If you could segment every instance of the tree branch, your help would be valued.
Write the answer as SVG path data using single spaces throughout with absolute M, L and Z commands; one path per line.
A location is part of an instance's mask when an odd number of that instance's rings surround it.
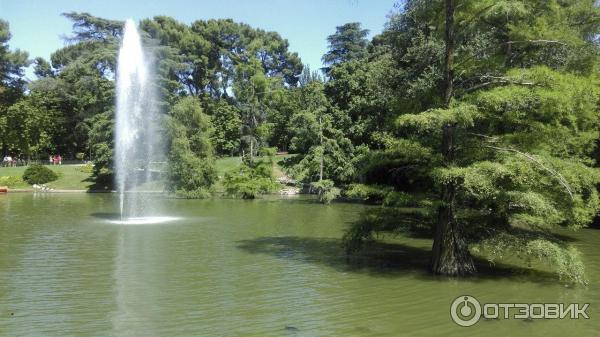
M 546 166 L 539 160 L 532 155 L 522 152 L 512 148 L 506 148 L 494 146 L 486 145 L 485 147 L 500 151 L 509 152 L 513 152 L 518 154 L 535 163 L 543 169 L 548 172 L 557 179 L 562 186 L 566 189 L 571 199 L 574 200 L 573 194 L 571 189 L 568 183 L 564 177 L 560 173 L 553 169 Z
M 464 90 L 467 94 L 468 93 L 496 84 L 512 84 L 528 86 L 534 86 L 537 84 L 533 82 L 513 80 L 509 78 L 499 77 L 487 77 L 492 79 L 494 80 L 478 84 L 470 88 Z
M 566 46 L 568 44 L 561 41 L 555 40 L 548 40 L 540 39 L 538 40 L 528 40 L 514 41 L 510 41 L 503 43 L 508 45 L 519 44 L 557 44 Z

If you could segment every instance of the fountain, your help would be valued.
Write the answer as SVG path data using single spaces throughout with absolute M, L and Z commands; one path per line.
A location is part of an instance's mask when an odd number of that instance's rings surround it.
M 137 224 L 153 223 L 167 217 L 154 217 L 159 211 L 151 196 L 143 192 L 153 180 L 153 175 L 160 173 L 160 169 L 156 167 L 156 163 L 164 161 L 164 149 L 162 145 L 160 122 L 161 117 L 157 109 L 156 96 L 151 81 L 150 65 L 142 47 L 140 36 L 133 21 L 129 18 L 125 23 L 122 42 L 118 57 L 117 72 L 117 86 L 115 141 L 115 168 L 116 184 L 119 195 L 120 218 L 122 222 Z

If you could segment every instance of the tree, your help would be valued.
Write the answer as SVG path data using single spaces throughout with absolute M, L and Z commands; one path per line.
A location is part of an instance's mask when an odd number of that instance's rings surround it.
M 248 25 L 234 22 L 230 19 L 220 20 L 196 21 L 189 25 L 181 23 L 169 17 L 158 16 L 152 19 L 146 19 L 141 22 L 141 29 L 147 32 L 151 38 L 159 41 L 161 45 L 170 47 L 177 50 L 179 66 L 172 68 L 171 77 L 182 84 L 185 91 L 192 95 L 200 96 L 207 93 L 214 98 L 229 96 L 238 65 L 243 65 L 254 59 L 258 60 L 266 77 L 279 78 L 281 82 L 294 87 L 303 67 L 297 54 L 288 52 L 289 43 L 274 32 L 268 32 L 253 28 Z
M 289 132 L 292 136 L 290 143 L 290 149 L 300 154 L 296 158 L 297 163 L 292 167 L 291 172 L 297 179 L 306 182 L 311 182 L 329 179 L 337 183 L 349 182 L 354 176 L 353 158 L 356 150 L 350 141 L 337 126 L 340 119 L 336 116 L 337 110 L 331 109 L 324 93 L 324 86 L 322 82 L 313 81 L 299 89 L 300 100 L 302 109 L 293 114 L 290 120 Z
M 59 111 L 47 107 L 44 103 L 45 97 L 39 95 L 34 93 L 21 99 L 17 102 L 8 108 L 0 126 L 3 144 L 13 153 L 23 155 L 29 160 L 35 158 L 40 158 L 41 154 L 45 155 L 51 151 L 59 140 L 55 138 L 61 125 L 61 117 Z
M 329 44 L 329 51 L 321 58 L 326 67 L 324 69 L 327 74 L 333 66 L 352 60 L 364 58 L 367 54 L 367 50 L 368 42 L 367 38 L 369 31 L 365 29 L 361 29 L 361 24 L 357 22 L 352 22 L 336 27 L 336 33 L 328 36 L 327 40 Z
M 65 39 L 71 43 L 51 54 L 51 67 L 42 59 L 36 59 L 36 74 L 42 78 L 31 84 L 32 90 L 43 92 L 46 96 L 51 97 L 63 115 L 63 128 L 70 131 L 63 134 L 64 139 L 53 149 L 67 157 L 74 157 L 76 153 L 83 152 L 87 153 L 94 149 L 90 141 L 90 133 L 93 126 L 92 121 L 96 115 L 103 114 L 110 117 L 114 102 L 114 95 L 115 85 L 113 80 L 116 68 L 116 58 L 122 32 L 122 22 L 104 19 L 92 16 L 86 13 L 70 13 L 62 14 L 72 20 L 74 34 Z M 103 143 L 110 144 L 113 139 L 102 139 Z M 106 173 L 111 169 L 106 168 Z
M 346 119 L 345 123 L 337 122 L 338 126 L 351 141 L 355 145 L 367 145 L 373 148 L 382 148 L 382 137 L 393 132 L 393 122 L 395 115 L 393 111 L 396 93 L 389 84 L 393 82 L 394 72 L 389 70 L 394 66 L 393 61 L 388 53 L 383 55 L 373 55 L 370 62 L 355 60 L 345 62 L 331 69 L 329 73 L 329 80 L 325 85 L 325 92 L 330 102 L 345 115 Z
M 320 72 L 315 70 L 316 71 L 311 71 L 311 70 L 309 65 L 305 65 L 299 79 L 298 83 L 300 86 L 304 86 L 314 81 L 324 82 L 322 81 L 324 81 L 322 76 Z
M 268 137 L 268 125 L 265 124 L 267 117 L 266 101 L 272 82 L 265 75 L 258 59 L 253 58 L 248 63 L 239 65 L 236 70 L 233 90 L 241 112 L 243 126 L 242 127 L 242 144 L 246 145 L 246 150 L 251 158 L 255 155 Z
M 263 158 L 257 159 L 246 156 L 243 157 L 243 161 L 240 166 L 226 173 L 223 180 L 223 185 L 225 189 L 225 193 L 231 196 L 240 197 L 244 199 L 253 199 L 260 195 L 274 192 L 278 190 L 282 185 L 275 180 L 273 173 L 275 163 L 273 157 L 276 151 L 271 148 L 264 148 L 260 150 Z
M 0 19 L 0 125 L 3 136 L 2 145 L 2 150 L 7 151 L 13 144 L 7 143 L 6 135 L 7 129 L 7 109 L 21 98 L 23 94 L 25 82 L 24 77 L 24 68 L 29 65 L 28 54 L 20 50 L 10 51 L 8 43 L 11 37 L 8 22 Z
M 24 68 L 29 66 L 28 53 L 20 50 L 10 51 L 8 43 L 11 37 L 9 27 L 9 23 L 0 19 L 0 90 L 4 97 L 9 94 L 9 90 L 21 91 L 25 82 L 23 78 L 24 74 Z
M 223 156 L 228 155 L 232 156 L 238 154 L 240 147 L 240 133 L 242 125 L 240 117 L 240 111 L 226 100 L 222 99 L 215 101 L 209 99 L 205 101 L 205 110 L 211 119 L 211 123 L 213 126 L 213 131 L 211 134 L 211 140 L 215 150 L 215 153 Z
M 214 164 L 213 149 L 210 140 L 210 118 L 203 113 L 199 100 L 194 97 L 184 97 L 173 108 L 169 114 L 168 127 L 170 138 L 167 175 L 168 184 L 166 189 L 181 196 L 197 198 L 207 196 L 211 187 L 217 178 Z
M 432 272 L 449 275 L 460 275 L 475 272 L 469 250 L 486 254 L 490 260 L 510 254 L 527 260 L 536 259 L 548 262 L 562 278 L 581 283 L 585 282 L 581 260 L 575 249 L 551 234 L 550 230 L 555 227 L 578 228 L 587 225 L 598 211 L 600 206 L 595 184 L 600 177 L 592 156 L 598 136 L 598 90 L 590 80 L 596 70 L 594 33 L 600 29 L 598 23 L 584 19 L 599 14 L 592 1 L 576 1 L 559 5 L 547 1 L 517 2 L 497 2 L 458 0 L 430 1 L 408 1 L 403 12 L 393 18 L 382 39 L 389 41 L 401 81 L 391 84 L 406 89 L 398 105 L 400 112 L 395 124 L 398 138 L 389 140 L 384 151 L 372 152 L 365 156 L 358 168 L 365 181 L 390 186 L 381 196 L 389 207 L 375 215 L 364 217 L 345 235 L 350 248 L 359 244 L 375 232 L 395 232 L 401 227 L 410 231 L 427 224 L 432 226 Z M 403 212 L 402 207 L 418 207 L 419 212 Z M 556 138 L 569 140 L 557 145 Z

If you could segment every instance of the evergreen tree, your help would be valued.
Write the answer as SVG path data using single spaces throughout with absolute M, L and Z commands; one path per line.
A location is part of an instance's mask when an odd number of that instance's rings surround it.
M 216 170 L 214 164 L 213 148 L 210 139 L 210 118 L 203 113 L 199 100 L 194 97 L 185 97 L 178 102 L 169 113 L 168 128 L 170 139 L 167 176 L 167 189 L 183 197 L 196 198 L 208 196 L 210 189 L 216 180 Z
M 357 22 L 352 22 L 336 27 L 336 33 L 328 36 L 327 40 L 329 44 L 329 51 L 321 58 L 326 67 L 324 69 L 327 74 L 333 66 L 352 60 L 364 58 L 367 54 L 367 48 L 368 42 L 367 38 L 369 31 L 361 28 L 361 24 Z
M 575 1 L 559 5 L 554 2 L 493 2 L 460 0 L 424 1 L 409 1 L 404 11 L 394 18 L 386 35 L 398 50 L 394 52 L 402 77 L 411 82 L 396 84 L 408 88 L 396 126 L 399 139 L 388 142 L 387 150 L 367 155 L 360 170 L 367 181 L 391 186 L 382 197 L 388 205 L 418 207 L 421 212 L 401 212 L 399 208 L 387 209 L 356 224 L 345 236 L 350 248 L 356 247 L 374 232 L 394 232 L 400 227 L 411 229 L 428 222 L 431 226 L 433 239 L 432 272 L 450 275 L 468 274 L 476 271 L 469 251 L 477 251 L 493 259 L 511 254 L 527 259 L 544 259 L 563 277 L 576 282 L 585 282 L 582 265 L 576 250 L 550 233 L 554 227 L 579 228 L 588 224 L 600 208 L 598 193 L 595 187 L 600 177 L 591 154 L 598 138 L 598 89 L 593 83 L 597 55 L 594 37 L 600 26 L 583 18 L 597 15 L 598 10 L 591 1 Z M 408 61 L 430 58 L 438 68 L 422 67 L 420 63 Z M 558 145 L 556 139 L 568 140 Z

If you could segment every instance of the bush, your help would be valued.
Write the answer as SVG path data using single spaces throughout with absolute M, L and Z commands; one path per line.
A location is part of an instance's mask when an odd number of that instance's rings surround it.
M 274 178 L 272 174 L 273 166 L 272 160 L 267 161 L 262 161 L 243 163 L 237 168 L 225 174 L 223 181 L 223 185 L 227 194 L 231 196 L 236 196 L 245 199 L 253 199 L 258 195 L 271 193 L 276 191 L 282 186 Z
M 319 202 L 324 204 L 328 204 L 332 201 L 340 196 L 341 190 L 334 186 L 334 182 L 331 180 L 320 180 L 322 181 L 312 183 L 312 188 L 316 189 L 318 196 Z
M 94 165 L 92 163 L 88 163 L 82 166 L 81 165 L 80 172 L 91 174 L 94 170 Z
M 208 190 L 203 188 L 199 188 L 199 189 L 189 191 L 187 190 L 176 190 L 174 195 L 178 198 L 187 199 L 205 199 L 210 197 L 212 192 Z
M 0 186 L 6 186 L 11 188 L 24 184 L 23 179 L 22 181 L 21 177 L 15 176 L 4 176 L 0 177 Z
M 30 165 L 24 172 L 23 176 L 23 180 L 32 185 L 35 184 L 44 184 L 58 179 L 58 174 L 46 167 L 41 165 Z

